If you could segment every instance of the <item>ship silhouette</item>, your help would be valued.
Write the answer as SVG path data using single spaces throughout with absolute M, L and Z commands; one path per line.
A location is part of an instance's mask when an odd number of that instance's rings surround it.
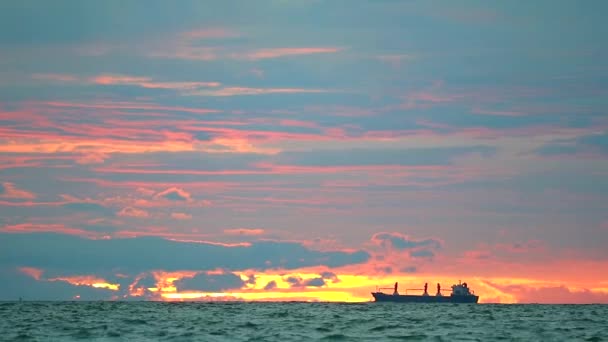
M 407 289 L 404 295 L 399 294 L 398 289 L 398 283 L 396 282 L 393 288 L 377 288 L 376 291 L 371 293 L 376 302 L 393 302 L 416 303 L 478 303 L 479 298 L 468 286 L 466 282 L 452 285 L 452 292 L 448 297 L 441 294 L 441 285 L 437 283 L 437 293 L 434 295 L 428 295 L 428 283 L 425 282 L 424 289 Z M 424 290 L 423 294 L 419 295 L 406 294 L 408 290 Z M 392 289 L 394 290 L 392 294 L 381 292 L 381 290 Z

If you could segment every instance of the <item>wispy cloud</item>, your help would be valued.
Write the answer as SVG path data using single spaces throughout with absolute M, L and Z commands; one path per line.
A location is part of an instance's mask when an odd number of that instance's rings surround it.
M 224 29 L 200 29 L 181 33 L 169 39 L 159 40 L 155 45 L 148 47 L 148 51 L 143 52 L 149 57 L 156 58 L 167 58 L 203 61 L 226 60 L 244 60 L 253 61 L 300 56 L 337 53 L 344 50 L 344 47 L 322 46 L 308 46 L 260 48 L 255 48 L 245 44 L 244 42 L 240 44 L 232 42 L 229 46 L 218 45 L 217 41 L 233 40 L 243 36 L 235 31 Z
M 294 47 L 290 48 L 276 48 L 260 49 L 239 53 L 230 54 L 231 58 L 240 59 L 259 60 L 264 59 L 270 59 L 293 56 L 336 53 L 342 51 L 342 48 L 332 47 Z
M 33 74 L 32 79 L 61 83 L 73 83 L 85 85 L 97 85 L 110 86 L 114 85 L 129 86 L 134 86 L 149 89 L 160 89 L 182 91 L 190 91 L 202 88 L 209 88 L 218 87 L 222 84 L 218 82 L 188 81 L 162 81 L 156 80 L 151 77 L 116 74 L 103 74 L 87 77 L 69 74 Z
M 69 227 L 62 224 L 45 224 L 23 223 L 24 224 L 7 225 L 1 228 L 0 229 L 0 233 L 56 233 L 68 235 L 72 235 L 90 238 L 100 238 L 102 235 L 82 229 Z
M 223 97 L 232 96 L 255 95 L 278 94 L 294 94 L 317 93 L 326 93 L 331 91 L 319 89 L 290 88 L 260 88 L 238 87 L 226 87 L 221 89 L 199 90 L 184 93 L 185 95 L 194 96 L 210 96 Z
M 232 229 L 227 229 L 223 230 L 224 233 L 228 235 L 236 235 L 253 236 L 266 234 L 264 229 L 254 228 L 236 228 Z
M 173 212 L 172 214 L 171 212 L 171 217 L 177 220 L 188 220 L 192 219 L 192 215 L 186 213 L 178 212 Z
M 101 288 L 108 289 L 113 291 L 117 291 L 120 289 L 120 285 L 111 283 L 100 277 L 92 275 L 78 275 L 74 276 L 63 276 L 44 279 L 47 281 L 61 281 L 66 282 L 73 285 L 80 286 L 89 286 L 95 288 Z
M 10 182 L 4 182 L 0 184 L 0 198 L 9 199 L 21 199 L 26 200 L 30 199 L 35 199 L 37 196 L 33 193 L 26 190 L 20 189 Z
M 336 91 L 320 89 L 292 88 L 261 88 L 230 86 L 224 86 L 219 82 L 183 81 L 159 81 L 147 76 L 138 76 L 114 74 L 102 74 L 86 78 L 70 75 L 48 74 L 50 75 L 38 75 L 37 79 L 64 83 L 69 82 L 82 84 L 108 86 L 134 86 L 146 89 L 155 89 L 174 90 L 183 95 L 192 96 L 216 96 L 220 97 L 227 96 L 252 95 L 279 94 L 316 93 L 327 93 Z M 130 109 L 127 103 L 122 107 L 126 109 Z M 260 74 L 259 69 L 255 69 L 258 76 Z M 115 105 L 114 108 L 120 108 L 120 105 Z
M 119 216 L 126 217 L 130 217 L 145 218 L 149 217 L 149 213 L 145 210 L 137 208 L 131 207 L 126 207 L 122 209 L 116 214 Z
M 50 101 L 40 103 L 41 105 L 45 105 L 53 107 L 68 108 L 80 108 L 103 109 L 122 109 L 146 111 L 146 112 L 153 111 L 169 111 L 202 114 L 216 113 L 220 110 L 203 108 L 196 108 L 180 106 L 170 106 L 147 102 L 139 102 L 99 101 L 89 103 L 83 102 L 70 102 Z M 150 115 L 148 112 L 146 115 Z
M 193 200 L 191 194 L 184 190 L 180 188 L 174 187 L 172 187 L 156 194 L 154 197 L 156 199 L 164 199 L 172 201 L 191 201 Z
M 222 84 L 218 82 L 164 82 L 154 81 L 149 77 L 141 77 L 122 75 L 105 74 L 90 78 L 88 81 L 91 83 L 101 85 L 128 85 L 139 86 L 143 88 L 156 89 L 190 90 L 206 87 L 218 87 Z
M 35 279 L 36 280 L 40 280 L 44 272 L 42 269 L 30 267 L 19 267 L 18 270 L 24 274 L 25 274 Z

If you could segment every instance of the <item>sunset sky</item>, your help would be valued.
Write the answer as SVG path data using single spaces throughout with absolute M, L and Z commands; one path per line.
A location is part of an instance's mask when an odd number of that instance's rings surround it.
M 370 291 L 399 282 L 403 291 L 441 283 L 445 291 L 460 280 L 468 282 L 482 302 L 608 303 L 608 30 L 606 1 L 370 0 L 74 1 L 0 1 L 0 300 L 147 300 L 276 300 L 371 301 Z

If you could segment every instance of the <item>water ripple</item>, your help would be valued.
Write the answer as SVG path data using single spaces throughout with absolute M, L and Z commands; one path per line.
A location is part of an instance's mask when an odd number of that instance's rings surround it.
M 532 340 L 555 341 L 579 340 L 584 341 L 608 341 L 608 305 L 432 305 L 385 303 L 339 304 L 317 303 L 170 303 L 148 302 L 0 302 L 0 339 L 23 341 L 125 340 L 196 341 L 303 341 L 315 340 L 338 341 L 376 341 L 391 340 L 428 341 L 453 341 Z

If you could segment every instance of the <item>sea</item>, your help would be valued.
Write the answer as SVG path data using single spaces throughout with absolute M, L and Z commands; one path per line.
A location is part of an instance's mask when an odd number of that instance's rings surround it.
M 395 340 L 416 341 L 608 341 L 608 305 L 463 304 L 358 303 L 242 302 L 131 302 L 109 301 L 81 302 L 0 302 L 0 341 L 64 341 L 81 340 L 104 341 L 347 341 L 391 341 Z

